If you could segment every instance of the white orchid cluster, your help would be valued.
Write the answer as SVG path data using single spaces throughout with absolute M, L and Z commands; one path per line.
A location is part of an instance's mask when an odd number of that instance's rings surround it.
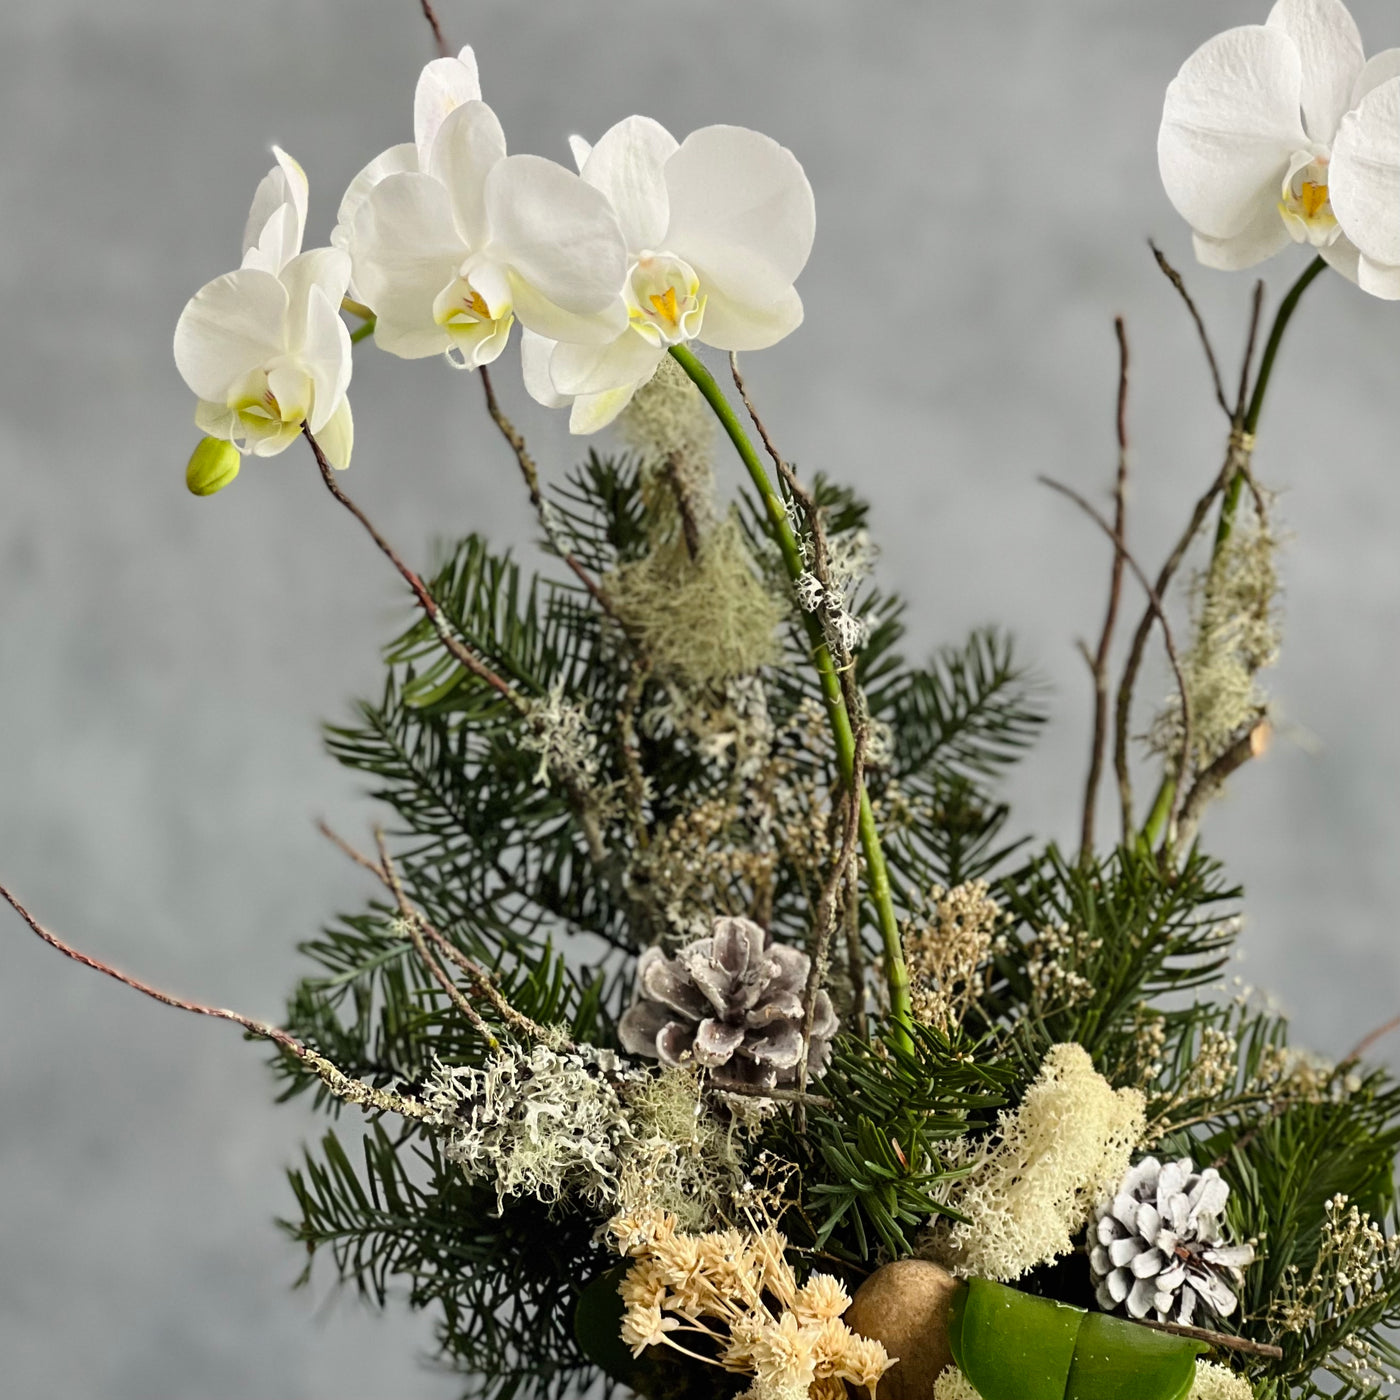
M 330 247 L 301 252 L 307 205 L 307 177 L 285 152 L 256 193 L 239 270 L 206 284 L 186 306 L 174 337 L 177 367 L 199 400 L 196 423 L 210 437 L 263 457 L 282 451 L 307 426 L 334 467 L 347 466 L 353 441 L 348 400 L 352 340 L 339 314 L 343 300 L 372 318 L 377 346 L 408 360 L 442 354 L 460 368 L 484 367 L 503 353 L 515 319 L 522 325 L 522 367 L 528 392 L 546 406 L 571 406 L 571 431 L 591 434 L 614 420 L 673 347 L 695 340 L 729 352 L 768 347 L 799 325 L 804 311 L 793 283 L 807 261 L 815 232 L 812 188 L 793 154 L 765 135 L 732 125 L 705 126 L 679 143 L 661 124 L 640 115 L 621 120 L 592 145 L 571 137 L 577 173 L 536 155 L 509 155 L 500 122 L 482 98 L 475 55 L 470 47 L 426 65 L 416 87 L 413 141 L 384 151 L 355 177 L 341 203 Z
M 1211 267 L 1236 270 L 1253 266 L 1294 242 L 1311 245 L 1331 266 L 1375 296 L 1400 300 L 1400 48 L 1386 50 L 1367 61 L 1357 25 L 1341 0 L 1277 0 L 1264 24 L 1232 28 L 1208 40 L 1188 59 L 1168 89 L 1159 138 L 1159 167 L 1168 196 L 1193 230 L 1197 259 Z

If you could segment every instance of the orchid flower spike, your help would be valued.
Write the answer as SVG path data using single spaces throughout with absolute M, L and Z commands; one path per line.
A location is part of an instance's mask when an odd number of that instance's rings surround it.
M 1242 26 L 1214 36 L 1189 58 L 1167 90 L 1158 145 L 1160 171 L 1169 199 L 1192 227 L 1197 258 L 1207 266 L 1232 270 L 1254 266 L 1294 241 L 1310 245 L 1332 266 L 1376 296 L 1400 300 L 1400 49 L 1387 50 L 1366 62 L 1357 25 L 1341 0 L 1277 0 L 1263 25 Z
M 240 453 L 271 457 L 286 449 L 307 423 L 335 467 L 348 466 L 353 442 L 353 421 L 346 393 L 352 368 L 350 333 L 338 313 L 349 279 L 349 260 L 343 251 L 323 247 L 302 252 L 308 193 L 307 178 L 296 160 L 274 147 L 277 164 L 257 187 L 245 232 L 241 268 L 206 284 L 186 305 L 175 328 L 174 353 L 178 370 L 198 399 L 195 422 L 207 436 L 233 443 Z
M 793 283 L 807 262 L 814 236 L 814 202 L 811 187 L 795 155 L 768 137 L 744 128 L 718 125 L 699 129 L 679 145 L 666 129 L 649 118 L 634 115 L 616 124 L 592 147 L 577 137 L 571 143 L 584 182 L 606 195 L 616 210 L 627 243 L 628 265 L 618 304 L 626 318 L 618 333 L 605 343 L 570 343 L 567 337 L 523 336 L 522 357 L 526 389 L 545 406 L 572 404 L 570 430 L 589 434 L 610 423 L 651 376 L 671 346 L 693 340 L 731 351 L 767 348 L 799 326 L 804 310 Z
M 625 310 L 615 302 L 626 273 L 626 253 L 616 215 L 604 195 L 558 164 L 530 155 L 507 156 L 504 134 L 493 110 L 481 100 L 474 56 L 465 48 L 457 59 L 437 59 L 422 71 L 415 100 L 415 143 L 389 149 L 355 178 L 343 201 L 334 242 L 350 251 L 356 296 L 376 313 L 375 341 L 381 348 L 406 359 L 444 353 L 458 367 L 473 368 L 492 362 L 504 348 L 513 320 L 550 337 L 607 342 L 626 326 Z

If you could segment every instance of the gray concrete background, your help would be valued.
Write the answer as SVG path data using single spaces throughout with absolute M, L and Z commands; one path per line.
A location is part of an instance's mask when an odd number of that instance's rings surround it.
M 313 238 L 324 242 L 340 191 L 363 160 L 409 134 L 413 81 L 430 43 L 413 0 L 8 0 L 0 20 L 0 873 L 44 918 L 83 946 L 171 989 L 274 1019 L 299 967 L 293 944 L 365 890 L 311 829 L 315 814 L 362 831 L 369 815 L 352 782 L 320 753 L 316 725 L 377 681 L 376 647 L 405 614 L 393 578 L 323 491 L 303 453 L 249 466 L 235 488 L 211 502 L 187 497 L 180 476 L 196 434 L 168 346 L 179 307 L 201 282 L 233 265 L 248 200 L 276 139 L 311 172 Z M 680 133 L 714 120 L 752 124 L 795 148 L 812 178 L 820 211 L 803 330 L 748 366 L 767 417 L 791 457 L 856 481 L 873 499 L 887 582 L 910 594 L 919 649 L 992 619 L 1011 626 L 1054 687 L 1055 722 L 1012 788 L 1024 824 L 1039 833 L 1073 836 L 1087 736 L 1087 686 L 1072 643 L 1098 626 L 1108 553 L 1092 529 L 1032 480 L 1049 471 L 1103 500 L 1112 464 L 1113 313 L 1127 314 L 1134 345 L 1134 543 L 1153 563 L 1218 461 L 1222 436 L 1191 330 L 1145 251 L 1151 233 L 1186 267 L 1188 238 L 1158 187 L 1153 150 L 1162 89 L 1188 51 L 1220 26 L 1263 19 L 1265 0 L 732 1 L 701 6 L 654 0 L 441 2 L 451 36 L 472 42 L 514 148 L 567 158 L 563 137 L 644 110 Z M 400 1309 L 381 1319 L 328 1287 L 288 1292 L 301 1262 L 270 1222 L 292 1204 L 280 1173 L 322 1125 L 305 1108 L 272 1105 L 262 1052 L 228 1027 L 175 1015 L 57 958 L 6 915 L 0 923 L 0 1390 L 15 1400 L 450 1397 L 457 1387 L 424 1364 L 429 1328 Z M 1330 275 L 1313 290 L 1283 359 L 1261 435 L 1258 471 L 1285 494 L 1288 646 L 1273 686 L 1292 732 L 1209 819 L 1206 838 L 1250 888 L 1246 975 L 1277 990 L 1304 1038 L 1334 1055 L 1400 1008 L 1397 683 L 1400 307 L 1371 300 Z M 524 544 L 532 531 L 511 463 L 483 417 L 476 383 L 436 364 L 406 365 L 365 349 L 353 385 L 360 436 L 349 486 L 406 554 L 422 559 L 434 535 L 474 528 Z M 1229 363 L 1238 355 L 1248 279 L 1190 272 Z M 551 475 L 569 459 L 562 419 L 523 403 L 513 363 L 497 375 Z M 1355 0 L 1369 48 L 1400 44 L 1400 18 L 1387 0 Z M 1295 253 L 1266 269 L 1275 300 L 1303 263 Z

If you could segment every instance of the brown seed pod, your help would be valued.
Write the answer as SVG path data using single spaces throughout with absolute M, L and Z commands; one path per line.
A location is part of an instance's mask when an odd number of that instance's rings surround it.
M 948 1333 L 948 1312 L 958 1281 L 939 1265 L 920 1259 L 904 1259 L 881 1267 L 862 1284 L 842 1320 L 857 1334 L 879 1341 L 896 1361 L 879 1383 L 878 1400 L 933 1400 L 935 1380 L 953 1362 Z

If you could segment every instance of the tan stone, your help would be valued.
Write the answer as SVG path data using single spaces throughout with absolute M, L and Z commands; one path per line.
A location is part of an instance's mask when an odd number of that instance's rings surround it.
M 899 1358 L 878 1384 L 878 1400 L 933 1400 L 935 1379 L 953 1361 L 948 1338 L 948 1311 L 958 1280 L 937 1264 L 919 1259 L 904 1259 L 881 1267 L 861 1285 L 843 1319 L 855 1333 L 881 1342 L 890 1356 Z

